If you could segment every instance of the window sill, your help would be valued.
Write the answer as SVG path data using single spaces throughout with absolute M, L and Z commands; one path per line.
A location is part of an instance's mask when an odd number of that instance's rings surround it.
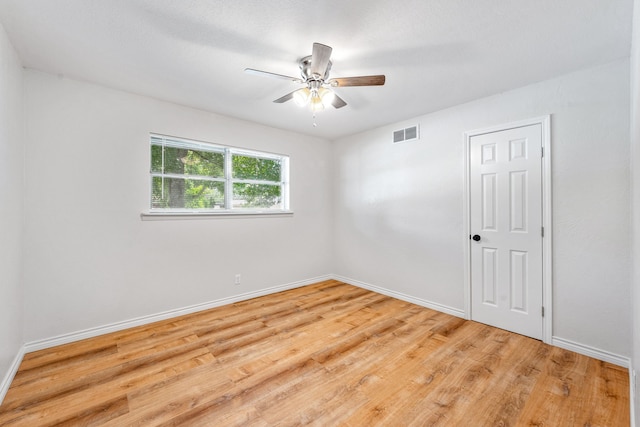
M 264 211 L 256 210 L 254 211 L 235 211 L 213 212 L 144 212 L 140 214 L 141 220 L 146 221 L 169 220 L 179 220 L 232 218 L 281 217 L 289 217 L 293 216 L 293 211 Z

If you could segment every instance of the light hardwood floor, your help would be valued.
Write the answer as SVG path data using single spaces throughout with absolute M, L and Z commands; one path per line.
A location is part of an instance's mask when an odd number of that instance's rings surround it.
M 102 426 L 282 426 L 299 425 L 338 426 L 629 426 L 628 370 L 512 333 L 458 318 L 335 281 L 328 281 L 41 351 L 27 354 L 0 409 L 0 426 L 38 426 L 61 425 Z

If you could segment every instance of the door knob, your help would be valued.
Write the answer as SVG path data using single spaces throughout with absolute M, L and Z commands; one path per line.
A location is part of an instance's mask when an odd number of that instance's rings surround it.
M 476 235 L 473 236 L 472 239 L 477 242 L 481 240 L 481 236 L 476 234 Z

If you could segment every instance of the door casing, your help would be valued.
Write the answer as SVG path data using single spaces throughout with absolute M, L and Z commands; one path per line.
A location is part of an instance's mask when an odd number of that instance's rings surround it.
M 542 145 L 543 149 L 542 168 L 542 221 L 544 229 L 544 236 L 542 244 L 543 256 L 543 281 L 542 288 L 543 294 L 542 298 L 544 311 L 542 334 L 543 342 L 551 344 L 553 336 L 552 321 L 553 310 L 552 303 L 552 229 L 551 164 L 551 146 L 550 129 L 551 115 L 544 116 L 465 132 L 464 137 L 464 174 L 463 221 L 464 227 L 463 244 L 465 261 L 464 265 L 465 295 L 465 319 L 471 319 L 471 254 L 469 237 L 471 233 L 470 224 L 470 165 L 470 140 L 474 136 L 526 126 L 540 124 L 542 128 Z

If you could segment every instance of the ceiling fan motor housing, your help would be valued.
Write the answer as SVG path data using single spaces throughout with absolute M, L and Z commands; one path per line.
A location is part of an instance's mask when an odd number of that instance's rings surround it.
M 328 78 L 332 64 L 333 62 L 329 61 L 324 74 L 319 76 L 311 74 L 311 69 L 312 55 L 303 57 L 299 61 L 299 65 L 301 72 L 302 77 L 305 82 L 313 80 L 319 80 L 324 82 Z

